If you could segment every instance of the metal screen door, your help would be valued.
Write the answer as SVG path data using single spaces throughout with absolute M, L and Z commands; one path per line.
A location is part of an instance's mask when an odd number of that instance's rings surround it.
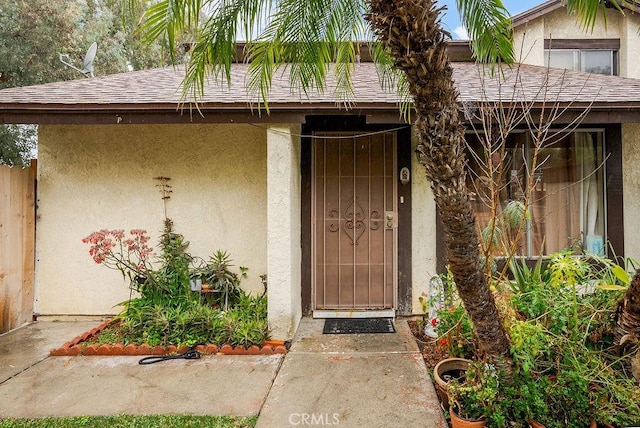
M 393 132 L 361 136 L 345 133 L 315 133 L 313 149 L 312 218 L 313 253 L 312 258 L 313 310 L 358 311 L 394 309 L 396 298 L 397 223 L 396 188 L 396 138 Z

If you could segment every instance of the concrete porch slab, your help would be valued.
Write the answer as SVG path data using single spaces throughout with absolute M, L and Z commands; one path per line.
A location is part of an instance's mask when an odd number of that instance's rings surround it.
M 332 353 L 374 352 L 378 353 L 382 352 L 395 353 L 420 352 L 406 321 L 399 319 L 393 321 L 397 333 L 367 334 L 323 334 L 324 319 L 318 319 L 304 318 L 300 323 L 291 347 L 291 352 Z
M 292 347 L 285 359 L 258 419 L 258 428 L 315 425 L 338 425 L 342 427 L 383 427 L 390 426 L 439 428 L 447 426 L 425 364 L 405 321 L 396 320 L 396 334 L 322 335 L 322 320 L 305 319 L 301 322 Z

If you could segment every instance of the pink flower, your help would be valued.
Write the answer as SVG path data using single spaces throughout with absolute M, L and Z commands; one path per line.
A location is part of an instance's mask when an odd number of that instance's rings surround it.
M 101 264 L 105 263 L 110 267 L 119 270 L 123 272 L 127 270 L 140 270 L 139 266 L 144 266 L 144 261 L 154 251 L 146 244 L 150 239 L 146 234 L 146 230 L 136 229 L 130 231 L 132 238 L 124 239 L 125 235 L 124 230 L 120 229 L 114 230 L 102 229 L 82 239 L 83 243 L 90 244 L 89 254 L 97 264 Z M 126 252 L 122 249 L 126 247 Z

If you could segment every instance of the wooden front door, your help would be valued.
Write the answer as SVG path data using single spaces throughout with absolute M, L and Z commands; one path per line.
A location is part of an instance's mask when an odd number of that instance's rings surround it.
M 396 184 L 396 133 L 387 132 L 364 136 L 342 133 L 316 133 L 313 140 L 312 223 L 312 302 L 314 311 L 366 311 L 395 309 L 396 297 L 397 227 Z

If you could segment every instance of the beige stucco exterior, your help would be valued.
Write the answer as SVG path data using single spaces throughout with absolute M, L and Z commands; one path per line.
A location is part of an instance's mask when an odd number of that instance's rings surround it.
M 561 8 L 516 27 L 514 33 L 515 58 L 522 63 L 543 66 L 545 62 L 544 49 L 544 39 L 550 39 L 552 44 L 554 39 L 620 39 L 619 62 L 619 75 L 625 77 L 640 78 L 640 63 L 636 60 L 640 54 L 640 37 L 636 34 L 640 24 L 640 15 L 629 12 L 623 15 L 613 10 L 608 10 L 606 26 L 602 19 L 598 19 L 593 31 L 585 31 L 575 17 L 568 15 L 565 9 Z
M 285 124 L 257 125 L 138 125 L 40 126 L 36 292 L 35 312 L 41 316 L 116 314 L 116 304 L 129 298 L 128 284 L 119 273 L 94 263 L 88 253 L 89 246 L 81 242 L 82 238 L 99 229 L 147 229 L 156 244 L 162 229 L 163 206 L 154 176 L 171 177 L 172 194 L 166 208 L 177 229 L 190 243 L 189 252 L 204 259 L 217 249 L 229 251 L 235 265 L 250 268 L 242 286 L 249 291 L 261 292 L 260 274 L 268 273 L 270 326 L 274 337 L 287 338 L 293 334 L 301 317 L 301 229 L 300 126 Z M 413 156 L 412 195 L 412 241 L 413 313 L 420 313 L 419 296 L 427 292 L 430 278 L 436 273 L 436 229 L 433 197 L 422 168 Z
M 269 292 L 268 299 L 268 315 L 272 336 L 280 338 L 291 338 L 302 315 L 301 294 L 301 212 L 300 132 L 300 125 L 270 125 L 267 135 L 267 184 L 268 216 L 267 251 Z
M 640 124 L 636 123 L 632 124 L 623 124 L 622 129 L 622 136 L 623 142 L 622 153 L 623 175 L 624 225 L 624 248 L 625 256 L 640 260 L 640 239 L 638 239 L 638 232 L 640 229 L 640 216 L 636 213 L 640 212 L 640 168 L 637 167 L 640 165 Z
M 242 282 L 245 289 L 260 292 L 262 288 L 259 276 L 267 272 L 267 133 L 265 127 L 246 125 L 162 125 L 40 126 L 39 159 L 35 313 L 43 315 L 78 314 L 111 314 L 119 312 L 114 305 L 129 298 L 129 290 L 120 273 L 95 264 L 88 254 L 88 245 L 81 242 L 82 238 L 99 229 L 147 229 L 156 244 L 162 229 L 163 207 L 153 176 L 170 176 L 173 193 L 167 205 L 168 216 L 174 220 L 176 230 L 190 242 L 189 251 L 194 255 L 206 258 L 218 249 L 229 251 L 236 267 L 242 265 L 249 268 L 248 278 Z
M 422 308 L 418 298 L 423 294 L 427 294 L 431 277 L 438 274 L 436 266 L 437 261 L 436 254 L 436 208 L 434 199 L 424 167 L 417 161 L 417 157 L 413 156 L 412 161 L 412 280 L 412 308 L 413 314 L 422 314 Z M 417 141 L 414 131 L 412 135 L 412 152 L 414 152 Z

